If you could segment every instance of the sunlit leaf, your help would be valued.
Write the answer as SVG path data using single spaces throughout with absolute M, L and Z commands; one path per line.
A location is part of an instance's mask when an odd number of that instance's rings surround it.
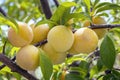
M 87 7 L 88 11 L 89 13 L 90 11 L 90 6 L 91 8 L 90 4 L 90 0 L 84 0 L 85 3 Z
M 21 80 L 21 76 L 22 77 L 20 74 L 13 72 L 12 74 L 17 80 Z
M 51 60 L 46 56 L 44 51 L 41 49 L 40 50 L 40 64 L 39 62 L 41 69 L 42 73 L 45 80 L 49 80 L 52 74 L 53 70 L 53 66 Z
M 44 20 L 37 22 L 35 26 L 37 26 L 43 24 L 48 24 L 51 29 L 53 27 L 53 25 L 57 25 L 58 24 L 50 20 L 45 19 L 47 20 Z
M 95 0 L 94 5 L 92 6 L 96 6 L 98 3 L 99 2 L 101 1 L 99 0 Z
M 109 17 L 109 14 L 105 13 L 101 13 L 101 14 L 96 15 L 98 16 L 102 16 Z
M 0 15 L 0 24 L 7 25 L 8 25 L 13 28 L 17 33 L 18 30 L 18 26 L 15 20 L 9 17 L 3 17 L 1 13 Z
M 56 23 L 61 24 L 61 20 L 64 19 L 63 16 L 64 14 L 69 13 L 71 13 L 69 11 L 71 7 L 77 5 L 73 2 L 66 2 L 62 4 L 57 8 L 57 9 L 53 15 L 50 20 L 51 20 Z M 66 23 L 62 21 L 62 25 L 64 23 Z
M 120 10 L 120 6 L 116 4 L 111 3 L 107 3 L 101 6 L 96 6 L 100 8 L 96 9 L 96 13 L 97 13 L 107 10 L 118 10 L 116 9 Z
M 34 14 L 30 14 L 30 15 L 26 17 L 25 22 L 28 23 L 34 16 Z
M 100 3 L 93 8 L 96 9 L 102 7 L 106 5 L 109 5 L 111 3 L 107 2 L 104 2 Z
M 83 12 L 79 13 L 73 13 L 66 15 L 65 19 L 65 23 L 66 22 L 71 19 L 74 18 L 79 18 L 77 19 L 81 18 L 79 19 L 85 19 L 83 18 L 89 19 L 90 16 Z

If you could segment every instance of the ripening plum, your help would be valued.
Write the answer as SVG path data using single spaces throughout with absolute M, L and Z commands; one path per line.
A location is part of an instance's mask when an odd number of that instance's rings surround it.
M 47 35 L 49 31 L 49 26 L 47 24 L 44 24 L 40 25 L 32 27 L 33 33 L 34 35 L 32 43 L 35 44 L 33 43 L 37 43 L 47 38 Z
M 104 18 L 100 17 L 93 17 L 92 20 L 93 24 L 106 24 L 106 20 L 105 22 Z M 107 29 L 93 29 L 96 33 L 97 34 L 99 39 L 101 39 L 103 36 L 104 38 L 104 36 L 107 31 Z M 85 27 L 91 26 L 90 25 L 90 21 L 86 20 L 83 25 Z
M 73 54 L 77 53 L 75 54 L 80 53 L 89 53 L 95 50 L 98 44 L 98 37 L 94 31 L 92 29 L 88 28 L 81 28 L 77 30 L 74 34 L 75 39 L 71 49 L 68 51 L 71 53 L 75 53 Z
M 12 45 L 18 47 L 22 47 L 31 43 L 33 39 L 33 33 L 31 27 L 29 27 L 26 23 L 20 22 L 18 22 L 18 32 L 14 32 L 16 31 L 12 28 L 11 27 L 8 31 L 8 39 Z
M 48 43 L 56 50 L 54 51 L 61 52 L 65 52 L 70 49 L 74 41 L 74 36 L 70 28 L 66 27 L 62 25 L 60 25 L 53 27 L 49 32 L 47 37 L 48 41 Z
M 16 63 L 22 68 L 26 70 L 27 70 L 31 71 L 36 69 L 38 67 L 39 63 L 39 52 L 38 48 L 32 45 L 28 45 L 26 46 L 25 46 L 20 49 L 16 55 Z
M 42 47 L 42 48 L 45 52 L 46 54 L 52 62 L 54 64 L 59 64 L 65 61 L 66 56 L 66 52 L 64 52 L 60 53 L 62 52 L 56 52 L 49 43 L 47 43 L 43 46 Z

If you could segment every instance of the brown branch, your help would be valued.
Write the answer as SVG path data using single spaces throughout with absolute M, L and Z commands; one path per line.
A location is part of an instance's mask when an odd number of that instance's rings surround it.
M 47 39 L 44 40 L 33 45 L 37 47 L 38 46 L 40 46 L 46 43 L 47 43 Z
M 3 46 L 3 50 L 2 53 L 4 54 L 5 53 L 5 49 L 7 41 L 6 40 Z
M 6 65 L 4 64 L 0 66 L 0 70 L 4 68 Z M 16 56 L 15 56 L 10 60 L 15 61 L 16 60 Z
M 0 70 L 4 68 L 6 65 L 4 64 L 0 66 Z
M 86 60 L 90 58 L 93 58 L 95 56 L 99 56 L 99 53 L 98 46 L 95 51 L 90 53 L 86 58 Z
M 57 0 L 53 0 L 56 6 L 58 7 L 59 6 L 59 2 Z
M 7 15 L 4 10 L 0 7 L 0 11 L 4 16 L 8 16 Z
M 120 71 L 120 68 L 113 68 L 116 70 Z
M 40 0 L 40 3 L 42 7 L 42 9 L 47 19 L 50 19 L 52 15 L 52 12 L 51 11 L 47 0 Z
M 99 25 L 97 24 L 93 24 L 90 26 L 88 27 L 93 29 L 106 28 L 113 28 L 120 27 L 120 24 L 103 24 Z
M 2 62 L 10 68 L 12 72 L 16 72 L 20 74 L 21 75 L 22 75 L 29 80 L 39 80 L 37 79 L 26 71 L 21 68 L 17 65 L 11 60 L 3 54 L 1 52 L 0 54 L 0 61 Z

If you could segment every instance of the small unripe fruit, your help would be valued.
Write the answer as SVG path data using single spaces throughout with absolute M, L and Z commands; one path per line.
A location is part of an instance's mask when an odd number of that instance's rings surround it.
M 72 47 L 70 50 L 71 53 L 89 53 L 95 50 L 97 46 L 98 42 L 98 37 L 95 32 L 91 29 L 87 28 L 81 28 L 77 30 L 74 34 L 75 39 Z
M 18 22 L 18 33 L 16 32 L 15 31 L 13 28 L 10 28 L 8 32 L 8 39 L 12 45 L 18 47 L 22 47 L 26 45 L 30 44 L 33 39 L 33 34 L 32 30 L 27 24 L 22 22 Z
M 34 36 L 33 39 L 32 43 L 37 43 L 47 38 L 47 35 L 49 31 L 49 26 L 46 24 L 41 24 L 43 25 L 39 25 L 35 27 L 34 25 L 34 28 L 32 28 Z
M 61 52 L 65 52 L 70 49 L 74 41 L 74 36 L 72 32 L 69 28 L 65 27 L 66 26 L 58 25 L 60 26 L 56 26 L 51 29 L 48 34 L 47 39 L 48 37 L 48 43 L 56 50 L 54 51 Z
M 23 47 L 18 51 L 18 53 L 16 55 L 16 61 L 19 66 L 24 69 L 27 70 L 31 71 L 36 69 L 38 67 L 39 61 L 39 52 L 38 48 L 32 45 L 28 45 Z
M 104 18 L 100 17 L 93 17 L 92 20 L 93 24 L 106 24 L 106 20 L 105 22 Z M 99 39 L 100 39 L 104 36 L 107 31 L 106 29 L 93 29 L 96 33 L 97 34 Z M 90 26 L 90 21 L 86 20 L 83 26 L 86 27 Z
M 52 62 L 54 64 L 59 64 L 65 61 L 66 55 L 66 53 L 65 52 L 59 53 L 61 52 L 56 52 L 49 43 L 47 43 L 43 46 L 42 47 L 42 48 L 45 52 L 46 54 Z

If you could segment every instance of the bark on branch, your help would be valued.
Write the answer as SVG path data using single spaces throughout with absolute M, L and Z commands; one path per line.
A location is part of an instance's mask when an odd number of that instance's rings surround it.
M 4 64 L 0 66 L 0 70 L 4 68 L 6 65 Z M 16 60 L 16 56 L 15 56 L 10 60 L 15 61 Z
M 4 10 L 0 7 L 0 11 L 4 16 L 8 16 L 7 15 Z
M 99 24 L 101 25 L 96 24 L 92 24 L 92 25 L 88 27 L 93 29 L 106 28 L 111 28 L 120 27 L 120 24 Z
M 58 7 L 59 6 L 59 2 L 57 0 L 53 0 L 56 6 Z
M 3 54 L 1 52 L 0 55 L 0 61 L 10 68 L 12 72 L 16 72 L 20 74 L 21 75 L 22 75 L 29 80 L 39 80 L 37 79 L 26 71 L 27 70 L 24 70 L 17 65 L 16 64 L 16 63 L 11 60 Z
M 42 7 L 42 9 L 47 19 L 50 19 L 52 15 L 52 12 L 51 11 L 47 0 L 40 0 L 40 3 Z
M 41 46 L 46 43 L 47 43 L 47 39 L 44 40 L 33 45 L 37 47 L 39 46 Z

